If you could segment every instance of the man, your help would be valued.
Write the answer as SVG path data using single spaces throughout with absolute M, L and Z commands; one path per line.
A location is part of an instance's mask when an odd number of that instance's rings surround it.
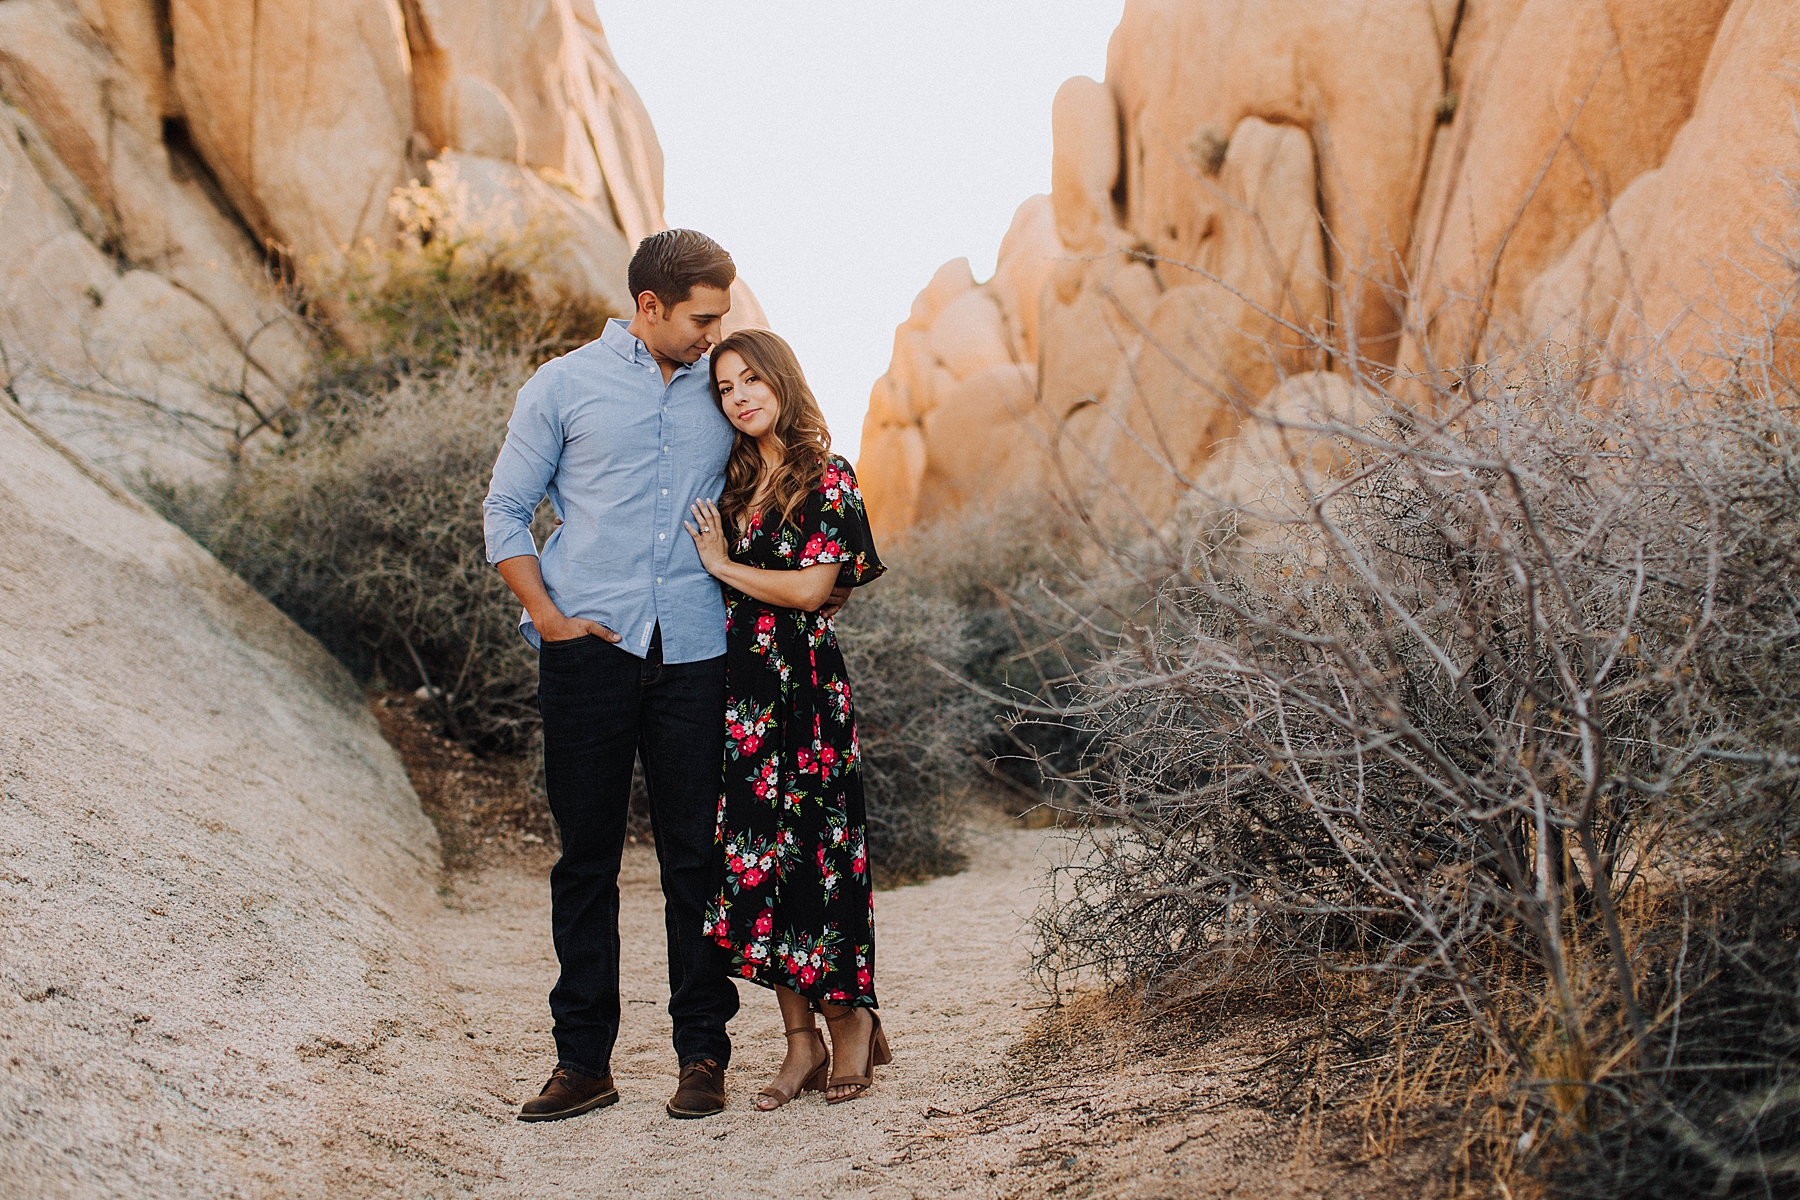
M 703 909 L 716 885 L 714 827 L 723 764 L 725 651 L 723 598 L 681 525 L 692 500 L 719 496 L 734 433 L 712 398 L 707 354 L 720 340 L 736 268 L 726 251 L 700 233 L 674 229 L 643 239 L 628 269 L 636 310 L 630 320 L 610 320 L 600 339 L 541 368 L 520 392 L 484 507 L 487 554 L 524 607 L 521 632 L 539 650 L 546 786 L 563 850 L 551 874 L 553 937 L 562 973 L 550 996 L 558 1063 L 540 1095 L 522 1105 L 521 1121 L 558 1120 L 617 1102 L 609 1065 L 620 1019 L 617 876 L 622 856 L 634 756 L 643 762 L 664 896 L 678 1088 L 666 1108 L 673 1117 L 703 1117 L 722 1110 L 730 1043 L 726 1026 L 739 1004 L 720 951 L 703 933 Z M 529 527 L 535 507 L 547 493 L 561 522 L 538 556 Z

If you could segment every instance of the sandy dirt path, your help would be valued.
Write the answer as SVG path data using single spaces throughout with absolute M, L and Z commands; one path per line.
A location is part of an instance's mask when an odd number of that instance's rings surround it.
M 1029 981 L 1026 926 L 1052 843 L 1043 832 L 980 828 L 969 833 L 969 871 L 876 895 L 878 989 L 896 1062 L 877 1071 L 877 1085 L 859 1101 L 831 1108 L 813 1093 L 772 1114 L 756 1112 L 750 1101 L 784 1054 L 780 1020 L 770 992 L 741 984 L 743 1007 L 731 1028 L 735 1046 L 725 1113 L 702 1121 L 672 1121 L 662 1107 L 674 1085 L 663 925 L 654 854 L 648 847 L 629 847 L 621 880 L 625 1013 L 612 1068 L 623 1097 L 618 1105 L 566 1121 L 532 1125 L 510 1121 L 499 1132 L 483 1196 L 782 1197 L 992 1195 L 995 1178 L 948 1149 L 929 1110 L 961 1111 L 992 1096 L 1005 1079 L 1005 1058 L 1042 996 Z M 468 1019 L 467 1029 L 502 1085 L 471 1101 L 484 1110 L 534 1095 L 554 1063 L 546 998 L 558 972 L 549 936 L 548 889 L 544 865 L 519 863 L 453 878 L 432 934 Z

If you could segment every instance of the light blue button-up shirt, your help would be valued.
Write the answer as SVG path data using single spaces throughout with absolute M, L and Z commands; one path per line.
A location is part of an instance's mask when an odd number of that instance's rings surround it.
M 489 563 L 538 552 L 529 528 L 536 506 L 546 494 L 562 522 L 542 547 L 540 566 L 549 594 L 562 614 L 594 620 L 621 635 L 620 647 L 643 658 L 660 623 L 665 662 L 697 662 L 725 654 L 724 611 L 720 586 L 705 570 L 682 523 L 693 500 L 720 496 L 734 432 L 712 397 L 708 359 L 677 370 L 666 385 L 650 350 L 628 331 L 627 321 L 609 320 L 601 338 L 540 368 L 519 394 L 484 505 L 486 550 Z M 541 639 L 526 613 L 520 631 L 535 648 Z

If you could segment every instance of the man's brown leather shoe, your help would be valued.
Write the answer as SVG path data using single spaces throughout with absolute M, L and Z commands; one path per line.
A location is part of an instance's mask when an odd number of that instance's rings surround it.
M 594 1109 L 616 1103 L 620 1097 L 610 1074 L 600 1078 L 584 1075 L 559 1065 L 554 1071 L 538 1097 L 524 1103 L 518 1115 L 518 1120 L 530 1122 L 557 1120 L 576 1116 Z
M 676 1092 L 666 1106 L 669 1116 L 680 1119 L 702 1118 L 721 1112 L 725 1107 L 725 1071 L 714 1059 L 703 1059 L 682 1068 Z

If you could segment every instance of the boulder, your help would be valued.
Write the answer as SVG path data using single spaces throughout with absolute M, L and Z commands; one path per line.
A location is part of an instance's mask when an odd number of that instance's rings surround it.
M 0 176 L 11 183 L 0 195 L 0 224 L 10 235 L 0 241 L 0 361 L 11 393 L 47 426 L 122 478 L 137 479 L 147 470 L 177 481 L 218 468 L 247 414 L 232 398 L 241 390 L 263 403 L 276 400 L 287 383 L 258 364 L 271 361 L 293 370 L 280 340 L 235 332 L 203 298 L 207 292 L 178 286 L 163 275 L 125 269 L 98 248 L 67 198 L 94 203 L 73 176 L 60 170 L 48 143 L 24 113 L 0 109 Z M 231 311 L 246 321 L 255 310 L 247 303 Z
M 110 56 L 88 31 L 78 11 L 58 0 L 15 0 L 0 6 L 0 93 L 30 114 L 53 156 L 84 188 L 102 225 L 89 231 L 103 238 L 113 231 L 115 200 L 109 163 L 112 120 L 107 92 L 112 72 Z
M 1105 400 L 1121 368 L 1135 357 L 1145 323 L 1164 291 L 1153 268 L 1133 256 L 1115 253 L 1057 272 L 1044 294 L 1040 310 L 1040 404 L 1047 420 L 1060 424 L 1081 407 Z M 1060 291 L 1065 279 L 1073 279 L 1075 291 L 1065 300 Z
M 287 248 L 299 262 L 336 263 L 348 248 L 370 237 L 380 242 L 392 237 L 387 198 L 405 179 L 405 158 L 414 127 L 409 57 L 403 20 L 395 0 L 268 0 L 249 6 L 230 0 L 170 0 L 175 89 L 195 143 L 235 210 L 258 236 Z
M 967 258 L 957 258 L 941 266 L 914 301 L 909 314 L 909 324 L 916 328 L 929 329 L 949 303 L 977 286 Z
M 936 408 L 923 419 L 921 430 L 926 453 L 918 489 L 920 498 L 914 519 L 926 520 L 949 515 L 976 500 L 992 503 L 1012 495 L 1035 491 L 1039 486 L 1038 464 L 1043 460 L 1035 429 L 1035 367 L 1005 362 L 951 385 Z
M 1314 143 L 1320 210 L 1332 237 L 1331 281 L 1341 297 L 1340 336 L 1377 361 L 1392 361 L 1414 211 L 1432 140 L 1443 87 L 1444 60 L 1458 5 L 1450 0 L 1401 5 L 1366 0 L 1320 5 L 1247 6 L 1227 0 L 1131 0 L 1109 45 L 1107 80 L 1117 99 L 1122 130 L 1124 211 L 1122 224 L 1164 259 L 1187 265 L 1209 235 L 1217 204 L 1210 183 L 1223 167 L 1233 133 L 1245 117 L 1296 128 Z
M 458 75 L 448 83 L 444 105 L 444 132 L 448 148 L 470 155 L 486 157 L 504 162 L 519 163 L 524 159 L 525 133 L 520 115 L 503 92 L 478 76 Z
M 5 202 L 13 219 L 0 252 L 0 341 L 32 409 L 64 436 L 129 475 L 152 463 L 178 481 L 216 470 L 241 434 L 294 397 L 315 353 L 309 330 L 295 314 L 285 285 L 330 283 L 349 247 L 381 253 L 393 248 L 395 187 L 453 171 L 465 188 L 459 218 L 512 229 L 545 247 L 533 267 L 544 284 L 595 296 L 626 312 L 625 266 L 637 239 L 662 227 L 662 155 L 644 108 L 614 62 L 590 0 L 552 0 L 525 8 L 434 0 L 277 0 L 252 6 L 207 0 L 8 0 L 0 6 L 0 114 L 27 162 Z M 735 288 L 732 325 L 767 323 L 747 284 Z M 94 325 L 113 327 L 150 295 L 142 327 L 123 339 Z M 314 288 L 314 318 L 333 312 L 329 296 Z M 133 279 L 116 304 L 108 298 L 117 280 Z
M 1792 66 L 1800 40 L 1800 9 L 1774 0 L 1736 0 L 1720 29 L 1701 79 L 1693 116 L 1675 138 L 1663 163 L 1654 201 L 1618 224 L 1641 227 L 1641 235 L 1627 251 L 1634 303 L 1621 306 L 1608 334 L 1608 357 L 1615 363 L 1720 375 L 1732 369 L 1732 359 L 1744 352 L 1759 360 L 1766 352 L 1760 344 L 1773 333 L 1776 354 L 1789 353 L 1795 332 L 1790 314 L 1796 229 L 1792 172 L 1798 142 L 1790 115 L 1800 103 L 1800 90 Z
M 1543 352 L 1568 362 L 1578 370 L 1591 369 L 1599 352 L 1603 352 L 1621 308 L 1636 310 L 1642 306 L 1632 265 L 1644 248 L 1644 238 L 1662 199 L 1663 168 L 1640 173 L 1609 208 L 1527 287 L 1522 301 L 1524 326 Z
M 634 309 L 625 278 L 632 251 L 615 225 L 592 204 L 544 179 L 535 171 L 512 162 L 446 151 L 429 165 L 429 179 L 456 237 L 522 253 L 535 279 L 554 289 L 599 297 L 622 315 Z
M 999 303 L 987 288 L 968 290 L 949 304 L 932 325 L 926 344 L 934 358 L 957 382 L 993 367 L 1011 363 L 1013 359 L 1012 342 Z
M 865 424 L 857 468 L 858 483 L 865 496 L 870 523 L 878 542 L 886 544 L 917 523 L 919 518 L 918 505 L 920 483 L 923 478 L 927 453 L 922 429 L 916 422 L 878 420 L 873 414 Z
M 629 245 L 663 227 L 663 157 L 648 112 L 613 58 L 591 0 L 555 0 L 528 6 L 424 0 L 408 0 L 406 12 L 419 131 L 432 146 L 522 163 L 547 174 L 579 198 L 614 213 Z
M 975 287 L 966 270 L 947 267 L 917 301 L 899 337 L 882 404 L 865 426 L 864 477 L 908 479 L 919 514 L 942 510 L 933 488 L 969 498 L 1029 476 L 1075 480 L 1078 489 L 1111 490 L 1110 479 L 1127 479 L 1135 507 L 1166 513 L 1174 486 L 1282 374 L 1316 365 L 1327 346 L 1392 360 L 1417 191 L 1434 139 L 1457 4 L 1442 0 L 1403 9 L 1371 2 L 1251 10 L 1219 0 L 1131 0 L 1111 43 L 1106 84 L 1070 79 L 1054 99 L 1050 229 L 1033 212 L 977 300 L 960 298 Z M 954 402 L 982 414 L 1010 407 L 997 396 L 977 398 L 971 380 L 1003 378 L 1002 364 L 1033 359 L 1039 366 L 1031 424 L 1037 446 L 1054 446 L 1062 464 L 1049 474 L 1006 467 L 983 473 L 961 446 L 919 476 L 870 458 L 900 444 L 879 434 L 891 422 L 916 422 L 933 462 L 933 427 L 968 429 L 944 407 Z M 1011 461 L 1011 430 L 987 443 L 993 462 Z M 1026 282 L 1039 285 L 1035 321 L 1027 315 Z
M 23 106 L 19 132 L 39 174 L 49 181 L 85 236 L 134 266 L 156 270 L 208 307 L 253 362 L 249 387 L 259 403 L 278 403 L 306 367 L 309 346 L 264 276 L 262 259 L 248 243 L 237 220 L 208 192 L 206 167 L 179 141 L 170 148 L 161 110 L 172 99 L 161 85 L 162 58 L 149 56 L 143 42 L 151 13 L 119 0 L 97 8 L 98 30 L 65 0 L 25 0 L 0 7 L 0 87 Z M 122 49 L 110 48 L 115 33 Z
M 1097 253 L 1111 248 L 1118 234 L 1114 195 L 1121 169 L 1118 108 L 1111 89 L 1086 77 L 1075 77 L 1062 84 L 1052 104 L 1053 157 L 1052 162 L 1052 199 L 1056 233 L 1063 246 L 1074 253 Z
M 1261 523 L 1303 517 L 1321 490 L 1359 467 L 1367 455 L 1354 433 L 1389 414 L 1386 406 L 1336 373 L 1317 371 L 1293 375 L 1273 389 L 1231 435 L 1219 440 L 1183 502 L 1190 511 L 1232 510 L 1249 521 L 1252 528 Z
M 492 1174 L 467 1164 L 492 1160 L 491 1131 L 509 1116 L 497 1095 L 508 1087 L 468 1046 L 457 1002 L 421 930 L 437 901 L 438 846 L 397 758 L 380 736 L 359 686 L 316 644 L 188 539 L 22 419 L 17 406 L 0 399 L 0 819 L 0 1024 L 9 1066 L 0 1076 L 0 1178 L 19 1196 L 322 1194 L 364 1190 L 363 1171 L 379 1176 L 378 1190 L 437 1195 L 479 1194 Z
M 1432 362 L 1449 363 L 1481 359 L 1532 342 L 1534 333 L 1521 324 L 1526 289 L 1641 174 L 1658 166 L 1694 105 L 1707 51 L 1730 0 L 1652 0 L 1644 4 L 1611 0 L 1525 0 L 1485 64 L 1482 84 L 1460 103 L 1451 153 L 1455 166 L 1439 208 L 1427 214 L 1418 269 L 1420 287 L 1411 323 L 1429 337 Z M 1426 360 L 1414 349 L 1404 367 L 1419 370 Z
M 730 290 L 731 308 L 722 324 L 725 334 L 748 328 L 771 329 L 769 320 L 759 301 L 747 282 L 740 275 L 734 281 Z
M 1313 154 L 1309 138 L 1293 128 L 1248 118 L 1238 123 L 1208 194 L 1207 235 L 1189 251 L 1190 270 L 1178 272 L 1165 263 L 1157 270 L 1160 279 L 1183 281 L 1158 297 L 1145 319 L 1118 332 L 1130 370 L 1115 375 L 1104 401 L 1109 417 L 1094 428 L 1098 441 L 1086 447 L 1080 458 L 1097 465 L 1101 478 L 1086 478 L 1086 487 L 1107 491 L 1121 489 L 1135 512 L 1160 520 L 1212 450 L 1282 377 L 1318 364 L 1329 341 L 1325 330 L 1328 284 L 1321 226 L 1315 203 Z M 1071 398 L 1067 383 L 1050 383 L 1047 357 L 1044 394 Z M 1108 359 L 1098 356 L 1077 366 L 1090 381 Z
M 1010 341 L 1010 357 L 1016 362 L 1035 362 L 1038 355 L 1038 325 L 1042 293 L 1056 267 L 1070 256 L 1058 237 L 1051 197 L 1037 194 L 1019 207 L 1000 247 L 995 274 L 987 288 L 1000 307 Z

